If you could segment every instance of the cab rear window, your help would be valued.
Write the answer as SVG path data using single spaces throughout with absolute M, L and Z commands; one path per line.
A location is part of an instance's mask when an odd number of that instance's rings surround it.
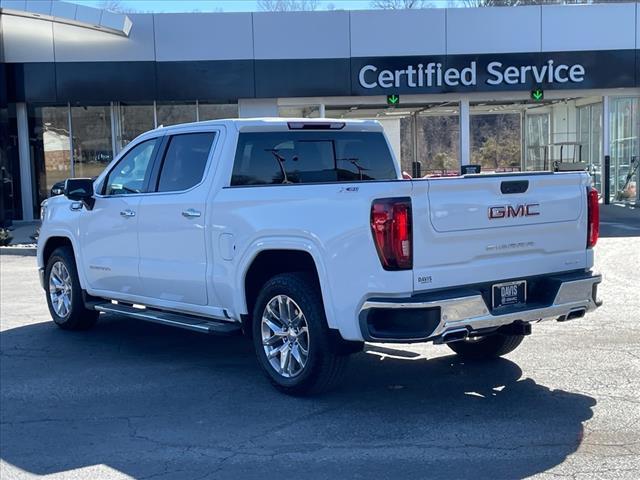
M 240 133 L 231 182 L 232 186 L 342 182 L 349 182 L 397 179 L 397 174 L 389 148 L 381 132 L 359 132 L 302 131 L 298 132 L 262 132 Z

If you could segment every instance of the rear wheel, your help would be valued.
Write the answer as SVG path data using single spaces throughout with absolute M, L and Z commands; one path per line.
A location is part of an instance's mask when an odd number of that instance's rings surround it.
M 523 341 L 525 335 L 513 335 L 507 334 L 496 333 L 475 339 L 469 339 L 447 344 L 454 352 L 464 359 L 473 360 L 484 360 L 499 357 L 515 350 Z
M 333 388 L 341 379 L 345 370 L 348 357 L 332 339 L 327 325 L 319 289 L 311 276 L 303 273 L 288 273 L 275 276 L 266 282 L 258 296 L 253 313 L 253 341 L 258 361 L 272 383 L 280 390 L 288 394 L 297 395 L 317 394 Z
M 82 296 L 82 291 L 78 277 L 73 251 L 70 247 L 60 247 L 54 251 L 48 259 L 45 271 L 45 282 L 47 302 L 52 319 L 61 328 L 69 330 L 82 330 L 90 328 L 96 323 L 99 313 L 85 307 Z

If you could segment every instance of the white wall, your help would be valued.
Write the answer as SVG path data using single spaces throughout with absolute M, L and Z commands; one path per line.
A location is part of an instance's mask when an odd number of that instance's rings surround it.
M 401 151 L 400 118 L 376 118 L 382 126 L 388 138 L 397 161 L 400 167 Z
M 269 117 L 278 117 L 278 110 L 277 99 L 239 99 L 238 104 L 238 112 L 240 118 Z

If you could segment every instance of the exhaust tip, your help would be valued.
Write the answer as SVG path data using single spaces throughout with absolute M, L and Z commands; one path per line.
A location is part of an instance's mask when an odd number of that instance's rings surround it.
M 469 335 L 469 330 L 466 328 L 460 328 L 462 329 L 457 329 L 446 332 L 442 334 L 441 339 L 441 343 L 445 344 L 465 340 Z
M 562 316 L 557 319 L 560 322 L 562 322 L 580 318 L 584 317 L 586 313 L 586 309 L 582 308 L 570 311 L 567 315 Z
M 584 317 L 586 310 L 584 309 L 580 309 L 572 311 L 567 315 L 567 320 L 575 319 Z

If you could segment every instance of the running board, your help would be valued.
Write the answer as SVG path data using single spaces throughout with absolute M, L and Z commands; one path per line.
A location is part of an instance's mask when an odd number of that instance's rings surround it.
M 219 321 L 214 319 L 185 314 L 179 314 L 148 308 L 137 308 L 123 304 L 109 303 L 97 303 L 93 308 L 98 312 L 113 313 L 123 315 L 142 320 L 205 333 L 226 334 L 224 335 L 234 334 L 241 331 L 241 324 L 228 321 Z

